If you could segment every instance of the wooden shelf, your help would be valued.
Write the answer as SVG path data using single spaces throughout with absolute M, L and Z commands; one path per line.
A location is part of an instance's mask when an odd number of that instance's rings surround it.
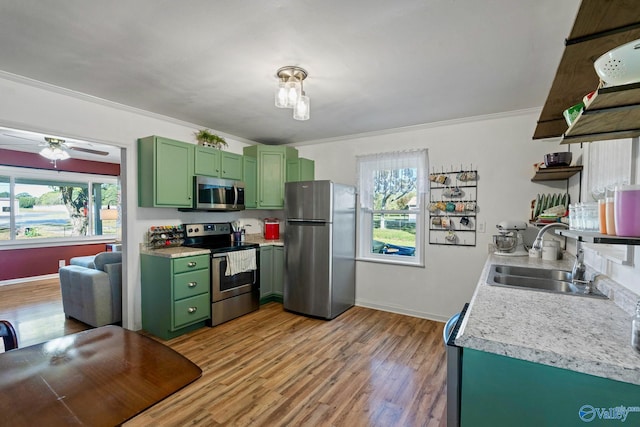
M 596 232 L 591 232 L 563 229 L 555 230 L 555 234 L 565 237 L 576 239 L 578 241 L 587 243 L 604 244 L 631 245 L 640 245 L 640 238 L 634 237 L 625 237 L 604 235 Z
M 579 103 L 586 94 L 596 89 L 600 82 L 592 63 L 599 57 L 610 50 L 621 45 L 640 38 L 640 10 L 637 6 L 637 0 L 618 0 L 614 2 L 603 2 L 599 0 L 583 0 L 568 40 L 548 96 L 540 116 L 533 138 L 538 139 L 562 136 L 567 130 L 567 125 L 562 115 L 564 110 Z M 584 135 L 566 138 L 565 143 L 582 142 L 625 137 L 629 137 L 629 129 L 615 129 L 614 134 L 607 130 L 596 130 L 591 139 Z M 580 126 L 587 126 L 587 122 Z
M 579 165 L 580 166 L 558 167 L 540 168 L 531 180 L 532 182 L 547 181 L 559 180 L 563 180 L 567 179 L 583 170 L 583 166 Z
M 610 139 L 634 137 L 640 135 L 640 83 L 604 88 L 597 91 L 591 103 L 576 119 L 566 132 L 562 143 L 583 142 Z

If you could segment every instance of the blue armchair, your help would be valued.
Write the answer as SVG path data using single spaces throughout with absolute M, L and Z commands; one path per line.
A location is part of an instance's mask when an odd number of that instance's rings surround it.
M 64 314 L 95 327 L 121 322 L 122 318 L 122 252 L 103 252 L 94 256 L 71 258 L 69 266 L 61 267 L 59 272 Z

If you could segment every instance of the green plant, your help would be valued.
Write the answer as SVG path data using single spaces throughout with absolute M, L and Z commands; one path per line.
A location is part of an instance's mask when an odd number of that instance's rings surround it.
M 224 138 L 212 133 L 212 132 L 207 129 L 202 129 L 194 133 L 195 137 L 198 142 L 202 145 L 207 146 L 211 146 L 220 149 L 223 147 L 227 147 L 228 145 Z

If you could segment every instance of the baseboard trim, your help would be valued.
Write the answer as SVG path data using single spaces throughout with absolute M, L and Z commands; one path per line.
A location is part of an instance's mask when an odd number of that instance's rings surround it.
M 440 315 L 418 311 L 384 305 L 379 304 L 367 301 L 360 300 L 356 300 L 355 305 L 357 306 L 388 312 L 431 320 L 441 322 L 446 322 L 448 319 L 448 317 L 444 317 Z
M 58 273 L 51 274 L 38 276 L 27 277 L 0 281 L 0 286 L 17 284 L 27 282 L 31 282 L 41 280 L 52 279 L 56 279 L 59 277 Z
M 265 303 L 272 302 L 283 303 L 283 296 L 276 294 L 270 294 L 260 299 L 260 305 L 267 304 Z

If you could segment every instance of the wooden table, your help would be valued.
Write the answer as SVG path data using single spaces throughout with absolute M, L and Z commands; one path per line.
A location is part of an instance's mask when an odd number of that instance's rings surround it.
M 37 426 L 74 425 L 109 426 L 118 425 L 199 378 L 203 372 L 198 366 L 170 348 L 143 335 L 115 326 L 105 326 L 51 340 L 44 343 L 0 354 L 0 424 Z

